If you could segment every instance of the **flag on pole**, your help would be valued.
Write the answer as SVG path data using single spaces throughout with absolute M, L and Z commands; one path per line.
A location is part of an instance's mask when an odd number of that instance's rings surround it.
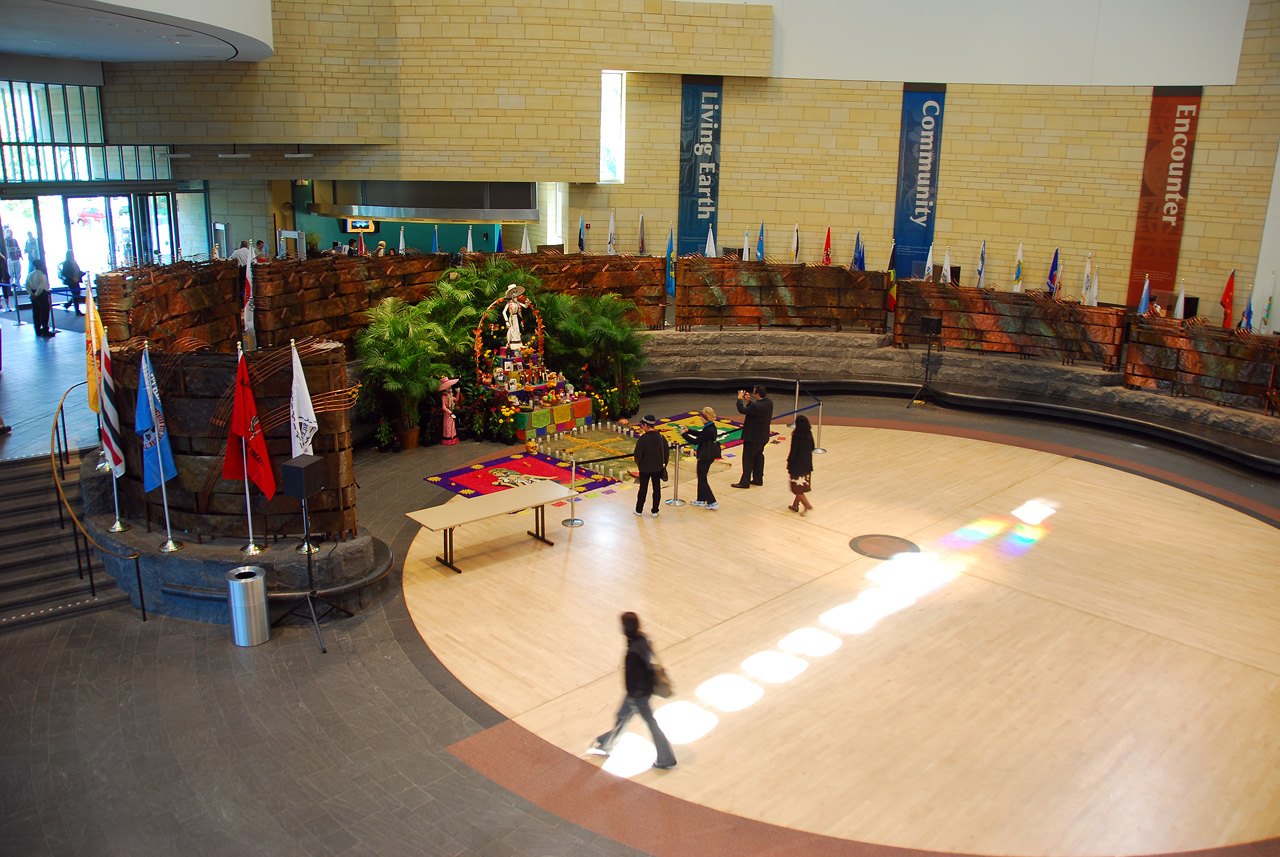
M 400 228 L 399 237 L 399 244 L 398 251 L 401 256 L 405 255 L 406 250 L 404 232 L 404 228 L 403 224 Z
M 291 438 L 291 452 L 293 457 L 313 454 L 312 439 L 318 428 L 318 424 L 296 343 L 291 342 L 292 360 L 292 382 L 290 408 Z
M 500 223 L 495 224 L 495 233 L 496 237 L 495 242 L 495 253 L 500 253 L 504 252 L 502 236 L 502 227 Z
M 433 235 L 432 248 L 431 252 L 438 255 L 439 250 L 438 225 L 433 225 Z
M 1231 321 L 1234 315 L 1233 311 L 1234 297 L 1234 282 L 1235 270 L 1233 269 L 1230 274 L 1219 302 L 1224 312 L 1222 328 L 1231 328 Z
M 763 222 L 761 222 L 756 249 L 756 261 L 764 261 L 764 247 L 763 226 Z
M 1181 281 L 1178 294 L 1174 308 L 1172 318 L 1177 319 L 1183 319 L 1185 312 L 1185 281 Z
M 708 258 L 716 258 L 717 254 L 713 231 L 713 227 L 709 224 L 707 241 L 704 253 L 704 256 Z
M 831 263 L 831 229 L 828 225 L 823 251 L 822 264 L 829 266 Z
M 585 251 L 585 230 L 584 215 L 580 214 L 578 237 L 578 249 L 580 253 Z
M 243 301 L 243 325 L 246 333 L 255 333 L 255 323 L 256 309 L 253 285 L 252 262 L 240 269 L 244 275 L 243 286 L 244 290 Z
M 526 254 L 531 253 L 531 247 L 529 239 L 528 228 L 526 224 L 523 231 L 523 236 L 521 246 L 521 253 Z
M 1051 296 L 1054 295 L 1057 287 L 1059 272 L 1059 248 L 1055 248 L 1055 252 L 1053 258 L 1046 286 Z
M 1081 301 L 1084 306 L 1096 305 L 1092 302 L 1092 291 L 1093 287 L 1092 270 L 1092 253 L 1090 252 L 1087 258 L 1086 267 L 1082 284 L 1082 292 Z
M 1091 306 L 1098 306 L 1098 300 L 1100 276 L 1100 268 L 1093 273 L 1091 291 Z
M 1273 282 L 1271 291 L 1266 303 L 1260 327 L 1260 332 L 1264 334 L 1271 334 L 1271 321 L 1272 305 L 1277 293 L 1276 276 L 1275 270 L 1273 268 Z
M 744 241 L 741 256 L 741 261 L 748 261 L 750 257 L 749 244 L 749 228 L 744 228 Z
M 646 253 L 645 244 L 644 215 L 642 211 L 639 217 L 639 230 L 638 255 L 644 256 Z
M 364 233 L 360 233 L 358 236 L 358 255 L 362 256 L 366 255 L 366 249 L 364 237 Z
M 96 413 L 100 413 L 99 394 L 100 387 L 98 374 L 99 352 L 104 335 L 103 327 L 94 302 L 93 287 L 91 283 L 85 287 L 85 338 L 88 402 L 90 409 Z
M 985 287 L 986 246 L 985 238 L 981 245 L 980 252 L 977 275 L 977 282 L 976 286 L 979 290 Z
M 940 279 L 940 282 L 950 284 L 951 282 L 951 264 L 949 248 L 945 251 L 943 266 Z
M 468 227 L 466 247 L 466 252 L 470 253 L 474 252 L 473 247 L 473 242 L 472 227 L 469 223 Z
M 924 272 L 923 279 L 932 282 L 933 278 L 933 247 L 930 245 L 924 265 Z
M 673 231 L 669 230 L 669 238 L 665 256 L 665 287 L 668 295 L 675 296 L 675 280 L 676 258 Z
M 123 445 L 115 386 L 112 371 L 109 345 L 104 331 L 100 351 L 100 408 L 101 421 L 99 431 L 101 441 L 114 477 L 124 476 L 125 471 L 125 461 L 123 453 Z
M 1138 315 L 1144 315 L 1149 311 L 1150 303 L 1150 290 L 1149 275 L 1147 275 L 1144 281 L 1144 285 L 1139 304 L 1138 311 Z
M 1023 288 L 1023 244 L 1020 242 L 1016 259 L 1013 286 L 1013 292 L 1022 292 Z
M 1253 285 L 1251 284 L 1238 327 L 1247 331 L 1252 329 L 1252 311 Z
M 890 312 L 896 310 L 896 293 L 897 289 L 896 276 L 896 241 L 891 244 L 891 250 L 887 266 L 887 270 L 889 286 L 888 301 L 888 308 Z
M 258 486 L 269 501 L 274 495 L 276 487 L 250 384 L 250 377 L 245 356 L 241 352 L 238 364 L 232 417 L 230 422 L 228 440 L 222 475 L 224 479 L 248 479 Z M 236 442 L 236 438 L 242 439 L 243 445 Z
M 144 491 L 149 492 L 175 476 L 176 471 L 158 392 L 158 388 L 149 356 L 149 350 L 144 350 L 140 366 L 140 381 L 135 412 L 135 432 L 141 436 L 143 443 Z
M 795 226 L 791 256 L 792 263 L 798 263 L 799 237 L 798 222 Z
M 854 265 L 858 271 L 866 271 L 865 252 L 865 244 L 861 242 L 859 229 L 855 242 Z
M 614 211 L 611 209 L 606 251 L 610 255 L 616 254 L 616 243 L 615 220 Z

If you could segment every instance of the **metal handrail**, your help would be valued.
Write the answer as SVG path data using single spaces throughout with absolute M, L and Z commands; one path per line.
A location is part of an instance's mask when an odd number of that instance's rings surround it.
M 85 539 L 85 564 L 88 569 L 92 597 L 96 597 L 96 587 L 94 582 L 91 555 L 88 545 L 92 545 L 104 553 L 124 560 L 133 559 L 142 619 L 147 622 L 145 599 L 140 572 L 140 552 L 124 555 L 104 547 L 91 537 L 71 508 L 61 483 L 65 477 L 64 464 L 68 461 L 69 451 L 66 434 L 64 407 L 67 396 L 78 387 L 88 385 L 86 380 L 71 386 L 64 393 L 55 412 L 51 435 L 50 457 L 55 486 L 61 502 L 59 507 L 60 521 L 64 507 L 75 527 L 77 562 L 81 562 L 79 538 Z

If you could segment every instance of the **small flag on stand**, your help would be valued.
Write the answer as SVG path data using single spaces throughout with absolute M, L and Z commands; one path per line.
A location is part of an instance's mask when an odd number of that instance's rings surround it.
M 175 476 L 176 472 L 156 382 L 149 355 L 149 348 L 143 354 L 140 369 L 140 382 L 135 413 L 135 432 L 143 438 L 144 492 L 150 492 Z
M 606 252 L 610 255 L 616 254 L 616 243 L 615 216 L 613 210 L 611 210 L 609 224 Z
M 831 229 L 828 225 L 823 251 L 822 264 L 829 266 L 831 263 Z
M 578 236 L 578 249 L 580 253 L 585 252 L 585 230 L 584 215 L 580 213 L 580 218 Z
M 764 261 L 764 251 L 763 222 L 761 222 L 756 249 L 756 261 Z
M 291 452 L 293 457 L 313 454 L 312 439 L 318 428 L 318 424 L 298 351 L 295 342 L 291 340 L 292 364 L 292 380 L 290 410 L 291 436 Z
M 889 283 L 888 304 L 888 311 L 896 311 L 896 294 L 897 290 L 896 275 L 896 241 L 891 244 L 891 250 L 887 266 L 887 270 Z
M 504 249 L 502 237 L 502 227 L 500 223 L 495 224 L 495 233 L 496 237 L 495 242 L 495 253 L 500 253 L 504 252 Z
M 707 241 L 704 253 L 705 258 L 717 258 L 717 253 L 716 246 L 714 238 L 713 227 L 709 224 Z
M 1185 280 L 1180 283 L 1178 295 L 1174 305 L 1172 318 L 1177 319 L 1183 319 L 1185 312 Z
M 1051 296 L 1055 294 L 1058 282 L 1059 270 L 1059 248 L 1056 247 L 1047 281 L 1046 286 Z
M 981 245 L 978 267 L 976 288 L 980 289 L 985 288 L 986 245 L 985 238 Z
M 274 496 L 276 486 L 258 416 L 255 402 L 252 392 L 246 358 L 242 352 L 239 356 L 232 416 L 229 427 L 228 443 L 222 475 L 224 479 L 247 479 L 257 485 L 269 500 Z M 240 439 L 240 445 L 235 442 L 236 438 Z
M 468 227 L 466 247 L 466 252 L 470 253 L 474 252 L 473 243 L 472 227 L 469 223 Z
M 750 258 L 749 243 L 749 229 L 744 229 L 744 241 L 741 256 L 741 261 L 748 261 Z
M 940 282 L 942 283 L 951 284 L 951 264 L 949 248 L 945 251 L 943 267 L 941 273 Z
M 639 230 L 638 255 L 644 256 L 646 253 L 645 242 L 644 215 L 642 211 L 639 217 Z
M 798 263 L 799 239 L 798 223 L 796 223 L 795 228 L 791 253 L 791 259 L 792 263 Z
M 665 287 L 668 295 L 675 296 L 675 286 L 676 258 L 673 231 L 669 229 L 669 238 L 665 256 Z
M 529 239 L 528 228 L 526 224 L 523 231 L 523 235 L 520 253 L 527 254 L 531 252 L 531 247 Z
M 433 230 L 432 253 L 438 255 L 439 251 L 438 225 L 434 225 Z
M 1013 286 L 1013 292 L 1022 292 L 1023 288 L 1023 244 L 1020 242 L 1016 259 Z
M 1087 259 L 1082 286 L 1082 295 L 1081 300 L 1082 304 L 1086 306 L 1095 305 L 1092 300 L 1093 279 L 1092 274 L 1092 253 L 1090 252 Z
M 398 252 L 401 256 L 405 255 L 406 249 L 404 231 L 404 226 L 401 225 L 399 235 L 399 243 Z
M 1149 275 L 1147 275 L 1144 281 L 1144 285 L 1140 300 L 1138 311 L 1138 315 L 1144 315 L 1149 311 L 1150 305 L 1150 290 Z
M 114 477 L 124 476 L 125 470 L 125 461 L 123 453 L 123 445 L 115 386 L 113 377 L 109 345 L 104 330 L 100 353 L 100 384 L 101 388 L 100 405 L 101 421 L 99 431 L 101 441 Z
M 1230 329 L 1233 316 L 1234 292 L 1234 284 L 1235 270 L 1233 269 L 1230 274 L 1219 302 L 1223 310 L 1223 320 L 1222 327 L 1225 329 Z
M 865 254 L 865 244 L 860 240 L 860 229 L 855 239 L 854 264 L 854 268 L 859 271 L 866 271 Z
M 928 282 L 933 282 L 933 247 L 930 245 L 924 265 L 923 279 Z

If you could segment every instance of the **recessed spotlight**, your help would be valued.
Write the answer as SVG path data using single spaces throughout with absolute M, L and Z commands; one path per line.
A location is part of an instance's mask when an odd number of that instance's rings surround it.
M 235 144 L 233 144 L 233 149 L 231 153 L 218 153 L 217 157 L 220 159 L 248 159 L 252 156 L 248 153 L 238 153 Z

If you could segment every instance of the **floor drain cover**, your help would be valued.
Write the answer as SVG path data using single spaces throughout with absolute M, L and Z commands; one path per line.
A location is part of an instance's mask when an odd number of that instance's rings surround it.
M 865 556 L 884 560 L 900 553 L 919 552 L 918 546 L 907 540 L 896 536 L 877 534 L 870 534 L 856 537 L 850 541 L 850 547 L 855 551 Z

